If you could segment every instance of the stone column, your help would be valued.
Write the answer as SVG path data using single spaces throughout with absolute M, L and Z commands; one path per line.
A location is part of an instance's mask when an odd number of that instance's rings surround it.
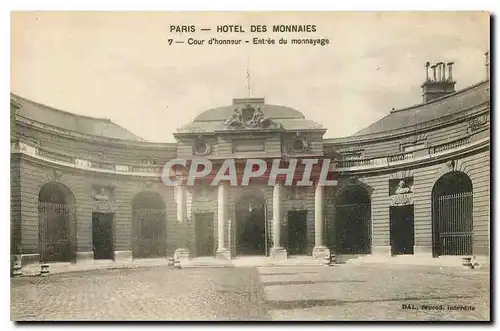
M 216 254 L 216 258 L 230 259 L 230 252 L 225 244 L 226 238 L 225 232 L 227 223 L 228 215 L 228 201 L 227 184 L 221 181 L 218 187 L 218 224 L 217 228 L 218 238 L 218 246 Z
M 273 233 L 273 246 L 271 250 L 271 257 L 276 258 L 287 259 L 287 253 L 285 248 L 281 246 L 281 225 L 283 221 L 283 208 L 281 193 L 282 195 L 283 185 L 281 182 L 277 181 L 273 189 L 273 219 L 272 223 Z
M 325 255 L 330 255 L 329 249 L 325 246 L 323 242 L 324 234 L 324 215 L 323 211 L 324 197 L 324 187 L 317 182 L 315 190 L 315 246 L 313 250 L 313 257 L 316 259 L 323 259 Z
M 177 185 L 177 192 L 176 190 L 177 198 L 177 212 L 178 230 L 180 235 L 179 246 L 175 251 L 174 255 L 180 259 L 189 259 L 189 251 L 187 247 L 187 210 L 187 189 L 184 183 Z

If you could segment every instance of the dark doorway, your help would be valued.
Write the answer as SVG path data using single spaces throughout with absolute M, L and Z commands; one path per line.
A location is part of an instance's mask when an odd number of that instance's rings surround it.
M 146 191 L 137 194 L 132 203 L 132 216 L 133 234 L 134 238 L 133 243 L 133 258 L 143 258 L 166 257 L 166 217 L 165 204 L 160 194 L 155 192 Z
M 368 191 L 363 187 L 356 184 L 345 189 L 338 195 L 336 199 L 334 236 L 336 243 L 336 249 L 338 254 L 370 254 L 371 250 L 371 200 Z
M 195 221 L 196 245 L 196 256 L 214 256 L 214 220 L 213 213 L 197 213 L 194 215 Z
M 396 206 L 390 207 L 390 233 L 391 251 L 392 255 L 414 254 L 414 205 L 407 205 L 405 206 Z
M 457 171 L 453 171 L 444 175 L 435 183 L 432 193 L 432 223 L 433 245 L 433 256 L 437 257 L 441 255 L 472 255 L 473 237 L 473 198 L 472 183 L 469 177 L 465 173 Z
M 268 255 L 266 239 L 267 237 L 266 224 L 266 208 L 264 199 L 262 198 L 251 196 L 243 197 L 237 204 L 236 209 L 236 238 L 237 242 L 236 249 L 236 254 L 241 255 Z
M 92 212 L 92 234 L 94 259 L 113 259 L 114 255 L 113 232 L 113 225 L 114 213 L 110 213 Z
M 307 210 L 295 210 L 288 212 L 288 245 L 287 250 L 289 255 L 305 255 L 307 248 Z

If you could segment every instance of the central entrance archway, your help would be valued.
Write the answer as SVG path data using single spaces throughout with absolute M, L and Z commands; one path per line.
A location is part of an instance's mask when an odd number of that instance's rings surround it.
M 262 196 L 256 195 L 245 195 L 236 203 L 235 210 L 235 214 L 236 222 L 235 226 L 236 242 L 236 255 L 268 255 L 268 245 L 267 240 L 268 236 L 267 232 L 267 212 L 265 200 Z

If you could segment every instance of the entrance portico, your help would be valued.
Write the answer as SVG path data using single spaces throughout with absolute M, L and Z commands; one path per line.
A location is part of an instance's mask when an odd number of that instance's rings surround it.
M 288 259 L 287 247 L 295 247 L 292 254 L 299 255 L 310 255 L 317 259 L 322 259 L 330 253 L 324 242 L 325 217 L 323 208 L 324 186 L 319 183 L 316 177 L 312 185 L 300 188 L 294 180 L 291 186 L 287 185 L 287 181 L 280 177 L 273 185 L 269 185 L 269 177 L 265 176 L 251 182 L 249 186 L 232 185 L 230 181 L 220 181 L 217 186 L 211 186 L 209 177 L 194 183 L 189 189 L 198 199 L 186 199 L 186 184 L 178 185 L 177 209 L 179 213 L 180 224 L 192 222 L 192 226 L 185 227 L 193 229 L 193 234 L 187 234 L 182 250 L 192 250 L 188 256 L 201 256 L 199 252 L 204 252 L 202 256 L 210 256 L 210 250 L 219 259 L 229 259 L 239 256 L 258 256 L 276 259 Z M 200 246 L 202 241 L 215 243 L 214 248 Z M 298 191 L 308 192 L 304 195 L 293 195 Z M 201 198 L 210 191 L 212 195 Z M 220 165 L 214 164 L 213 168 L 218 169 Z M 189 243 L 190 235 L 194 240 Z M 297 203 L 290 203 L 291 198 Z M 303 176 L 299 171 L 297 177 Z M 212 221 L 211 225 L 203 224 Z M 212 233 L 201 233 L 208 230 Z M 185 174 L 178 177 L 186 178 Z M 210 242 L 210 238 L 216 239 Z
M 233 107 L 209 110 L 199 116 L 191 123 L 181 128 L 174 134 L 178 143 L 177 161 L 180 167 L 173 170 L 178 176 L 188 178 L 186 182 L 196 197 L 198 191 L 208 190 L 212 192 L 209 198 L 202 201 L 177 198 L 178 204 L 185 204 L 190 206 L 177 206 L 183 216 L 188 208 L 193 215 L 207 215 L 204 219 L 209 220 L 212 212 L 213 226 L 209 226 L 186 216 L 186 222 L 195 224 L 189 228 L 196 228 L 190 236 L 210 242 L 211 235 L 202 236 L 200 230 L 213 231 L 215 256 L 219 259 L 230 259 L 237 256 L 258 256 L 279 259 L 288 259 L 287 247 L 294 247 L 294 255 L 307 254 L 319 259 L 330 252 L 323 242 L 325 223 L 323 208 L 323 186 L 316 184 L 332 173 L 323 150 L 323 136 L 326 131 L 318 124 L 306 119 L 301 113 L 291 108 L 266 104 L 263 98 L 233 99 Z M 306 187 L 309 193 L 301 199 L 294 198 L 297 203 L 290 204 L 291 196 L 298 186 Z M 210 251 L 191 241 L 184 247 L 206 255 Z

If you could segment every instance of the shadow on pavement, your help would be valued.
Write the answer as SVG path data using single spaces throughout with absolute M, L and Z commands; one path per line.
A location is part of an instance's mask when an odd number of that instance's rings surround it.
M 285 281 L 265 282 L 261 282 L 262 286 L 266 286 L 287 285 L 306 285 L 324 283 L 363 283 L 366 281 L 356 280 L 344 280 L 346 281 L 338 280 L 337 281 L 331 280 L 313 280 L 309 281 L 305 280 L 307 281 Z

